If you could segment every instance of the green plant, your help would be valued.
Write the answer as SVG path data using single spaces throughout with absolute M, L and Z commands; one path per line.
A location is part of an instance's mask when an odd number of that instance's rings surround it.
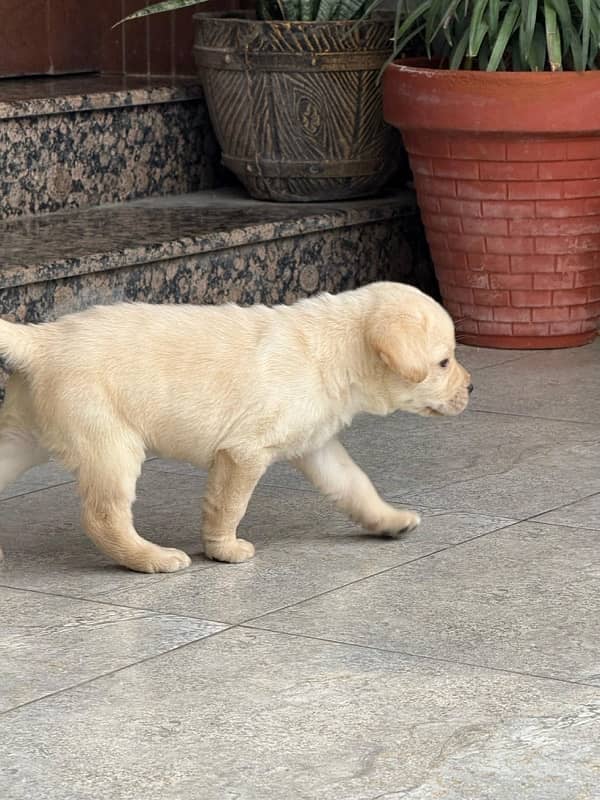
M 257 18 L 265 20 L 316 21 L 360 19 L 365 15 L 367 0 L 257 0 Z M 140 9 L 121 20 L 117 24 L 130 20 L 154 14 L 201 4 L 207 0 L 165 0 Z M 374 7 L 384 0 L 376 0 Z
M 523 71 L 562 70 L 584 70 L 597 68 L 600 43 L 600 0 L 421 0 L 396 0 L 396 11 L 394 45 L 394 57 L 398 57 L 412 40 L 421 39 L 429 55 L 446 59 L 450 68 Z

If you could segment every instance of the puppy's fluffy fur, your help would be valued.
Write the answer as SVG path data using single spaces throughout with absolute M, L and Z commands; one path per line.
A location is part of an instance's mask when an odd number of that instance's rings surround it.
M 424 415 L 460 413 L 467 405 L 470 376 L 455 360 L 454 325 L 438 303 L 411 286 L 380 282 L 334 296 L 326 294 L 288 306 L 159 306 L 135 304 L 98 307 L 47 324 L 24 326 L 0 321 L 0 350 L 13 370 L 0 416 L 0 490 L 30 468 L 54 456 L 78 477 L 84 529 L 99 548 L 120 564 L 141 572 L 170 572 L 186 567 L 191 559 L 183 552 L 149 543 L 135 532 L 131 511 L 137 479 L 147 453 L 187 461 L 210 470 L 203 508 L 203 544 L 208 558 L 237 563 L 253 557 L 254 545 L 235 536 L 255 486 L 271 462 L 288 459 L 342 510 L 372 533 L 398 533 L 418 526 L 418 514 L 387 505 L 335 437 L 360 412 L 386 415 L 399 409 Z

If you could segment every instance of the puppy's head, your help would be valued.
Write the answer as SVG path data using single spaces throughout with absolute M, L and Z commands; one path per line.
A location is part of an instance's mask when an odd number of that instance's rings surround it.
M 402 287 L 402 291 L 390 291 L 389 297 L 376 305 L 368 324 L 370 349 L 384 366 L 382 381 L 394 408 L 427 416 L 459 414 L 466 408 L 472 388 L 470 375 L 455 358 L 455 334 L 453 322 L 445 310 L 431 298 L 410 287 Z

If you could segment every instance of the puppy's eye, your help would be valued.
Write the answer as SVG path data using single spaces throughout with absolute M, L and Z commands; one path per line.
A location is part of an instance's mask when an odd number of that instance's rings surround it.
M 445 358 L 447 359 L 442 360 L 439 364 L 440 367 L 444 368 L 448 367 L 449 363 L 449 359 Z

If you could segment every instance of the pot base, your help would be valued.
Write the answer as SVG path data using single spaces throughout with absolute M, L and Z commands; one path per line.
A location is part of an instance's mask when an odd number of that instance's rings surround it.
M 519 336 L 512 337 L 475 334 L 459 334 L 458 339 L 460 344 L 485 348 L 534 350 L 547 349 L 562 349 L 582 346 L 591 343 L 598 335 L 597 331 L 588 331 L 584 333 L 559 336 L 543 336 L 539 337 Z

